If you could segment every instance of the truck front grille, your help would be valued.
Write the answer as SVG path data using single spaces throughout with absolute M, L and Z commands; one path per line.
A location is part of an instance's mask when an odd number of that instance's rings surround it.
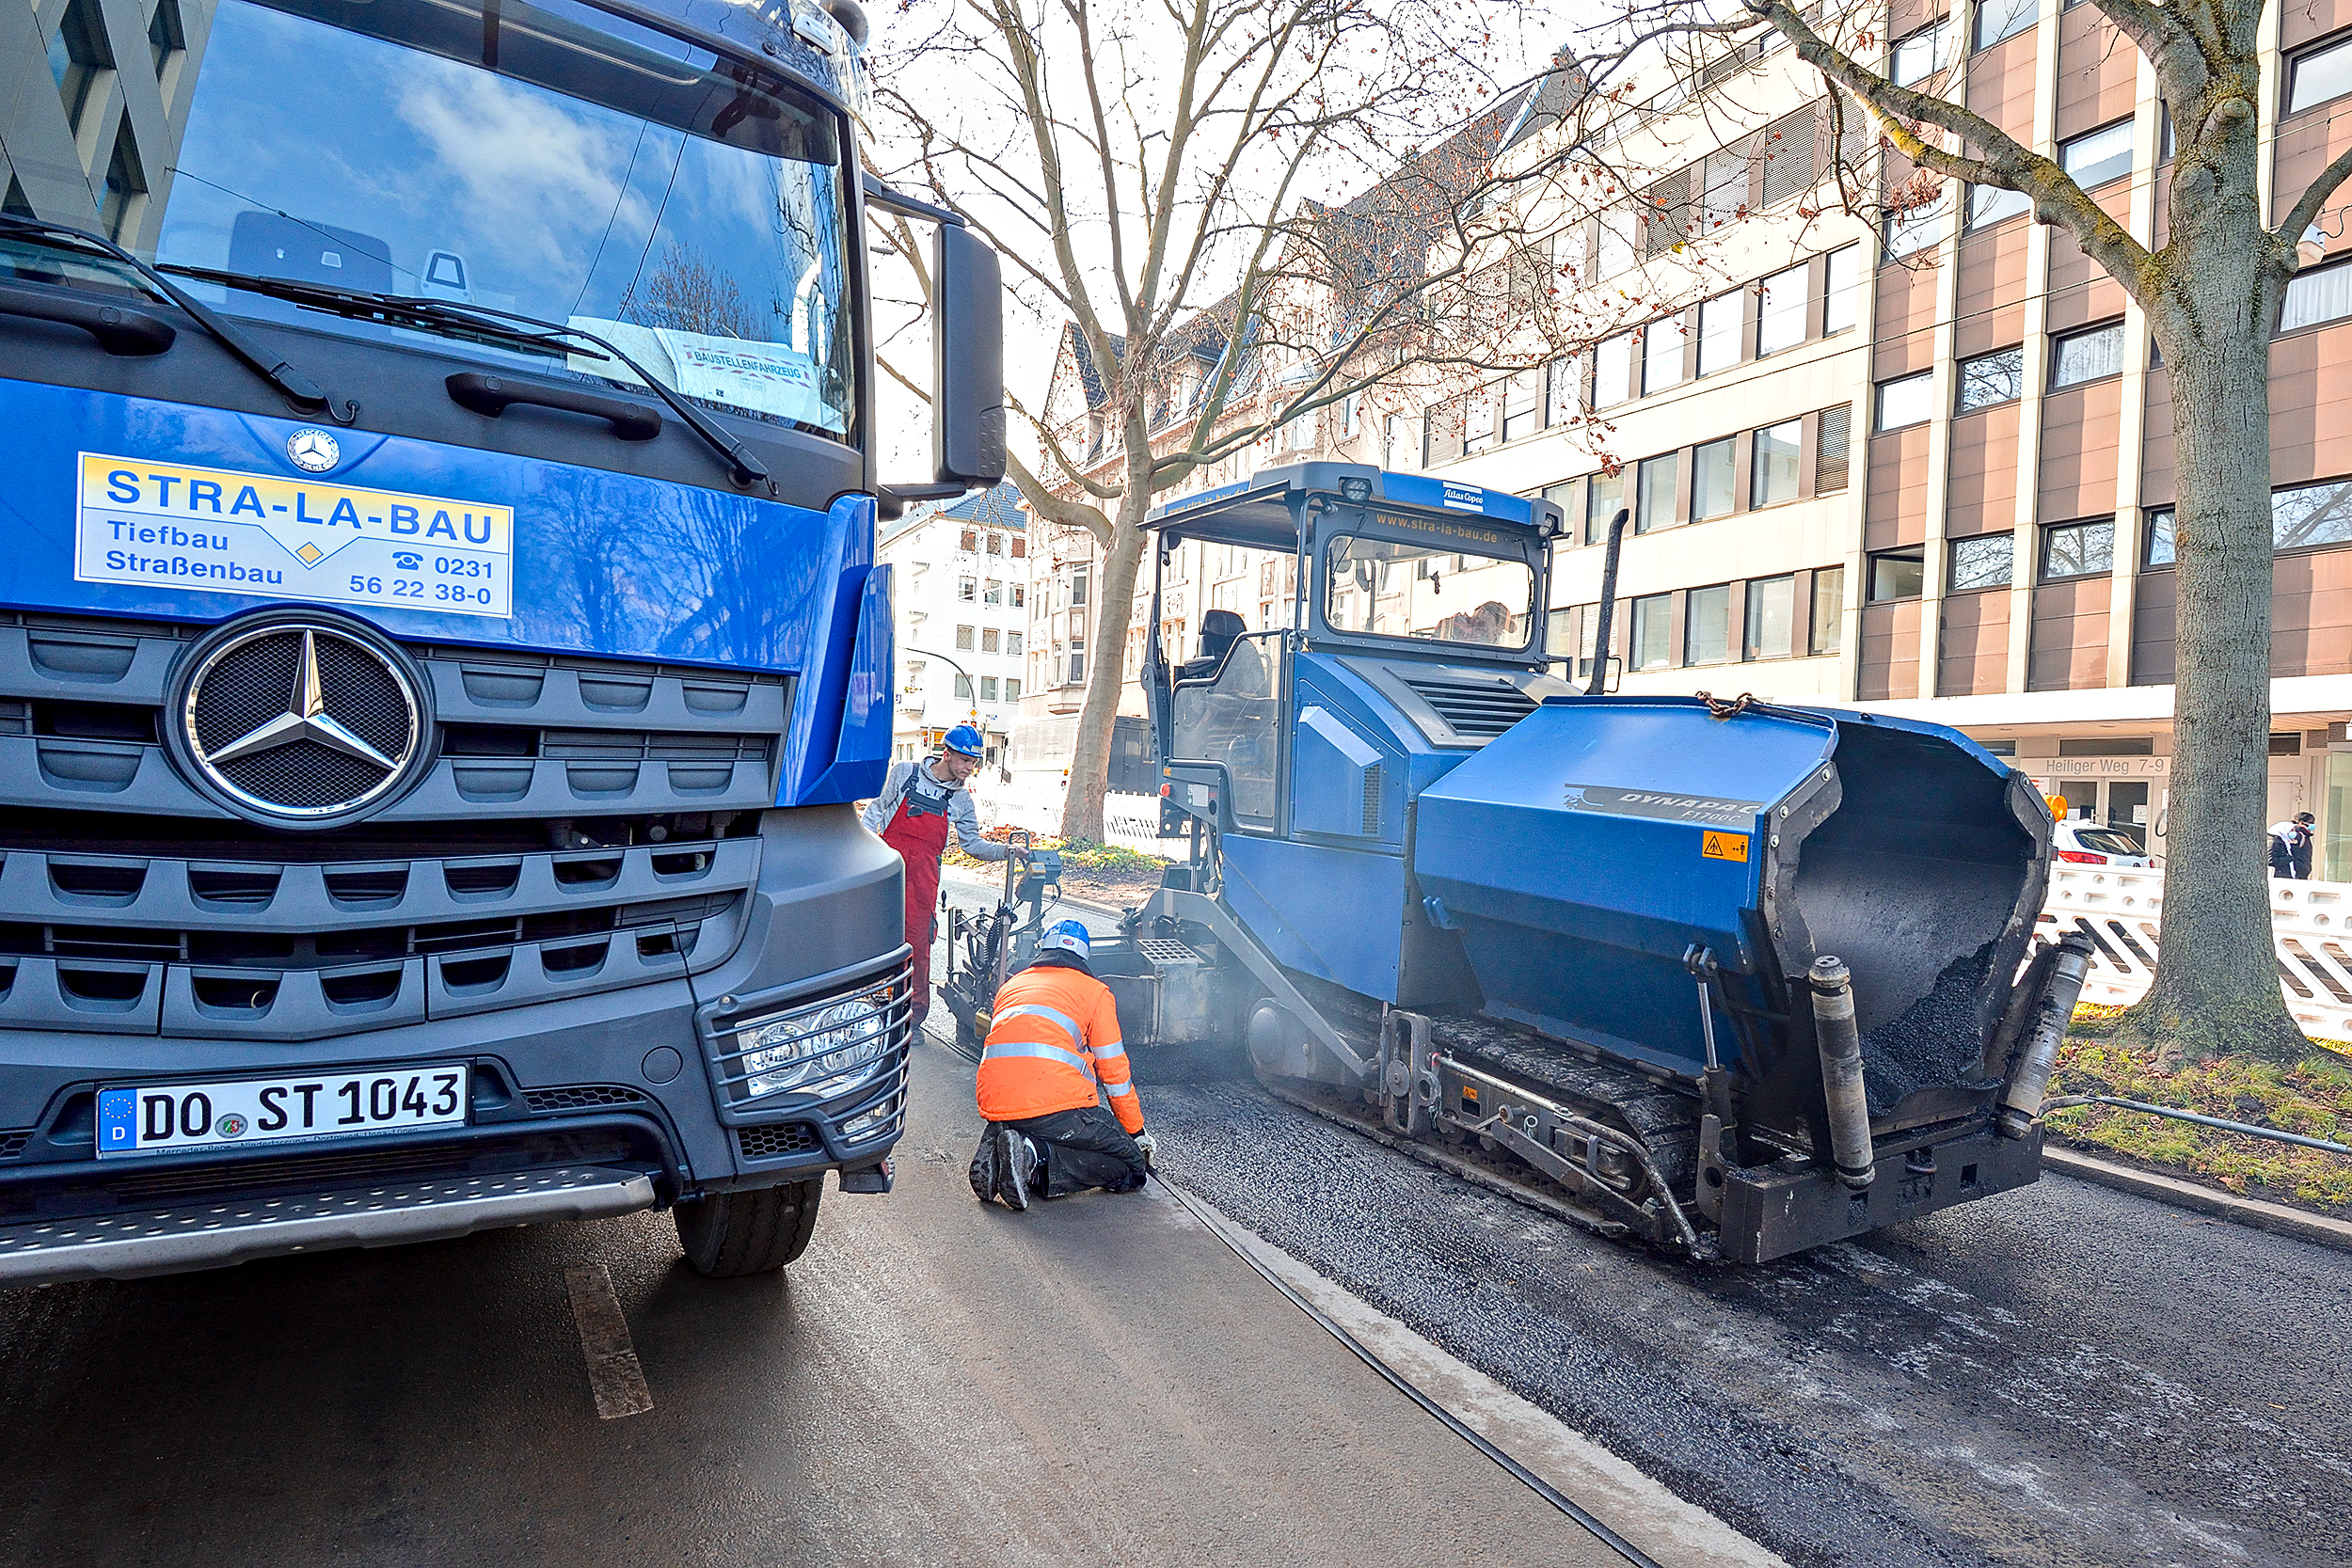
M 792 687 L 788 677 L 430 644 L 408 645 L 431 685 L 437 724 L 433 767 L 417 788 L 368 820 L 328 832 L 287 834 L 231 816 L 179 776 L 160 742 L 165 688 L 175 658 L 202 628 L 0 613 L 0 1026 L 304 1040 L 654 981 L 720 963 L 739 942 L 758 871 L 760 813 L 772 805 Z M 252 670 L 216 670 L 199 693 L 230 730 L 283 698 L 292 639 L 255 639 Z M 290 802 L 342 782 L 275 776 L 249 782 Z M 278 768 L 307 767 L 295 747 L 269 754 Z

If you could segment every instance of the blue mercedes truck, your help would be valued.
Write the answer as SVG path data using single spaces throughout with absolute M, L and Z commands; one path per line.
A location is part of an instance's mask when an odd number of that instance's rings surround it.
M 148 29 L 167 113 L 82 166 L 14 119 L 0 231 L 0 1285 L 151 1274 L 667 1207 L 692 1267 L 721 1276 L 780 1268 L 807 1245 L 827 1170 L 844 1192 L 887 1191 L 912 1037 L 898 862 L 852 815 L 887 764 L 892 657 L 889 572 L 874 561 L 877 514 L 1002 475 L 1001 299 L 995 257 L 953 217 L 859 175 L 865 17 L 850 0 L 220 0 Z M 866 215 L 874 207 L 932 224 L 933 472 L 892 486 L 879 469 Z M 51 53 L 69 129 L 115 99 L 86 56 L 143 71 L 102 2 Z

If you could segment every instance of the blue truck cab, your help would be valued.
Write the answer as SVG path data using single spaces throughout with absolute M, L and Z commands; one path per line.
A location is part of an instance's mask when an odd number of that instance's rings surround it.
M 0 147 L 23 179 L 0 225 L 0 423 L 10 462 L 0 578 L 0 1286 L 217 1266 L 262 1256 L 671 1207 L 692 1266 L 721 1275 L 781 1267 L 806 1244 L 828 1169 L 844 1191 L 887 1191 L 911 1040 L 899 862 L 853 816 L 887 765 L 892 651 L 889 569 L 875 562 L 876 513 L 1002 475 L 1000 329 L 995 259 L 950 216 L 860 179 L 851 111 L 866 90 L 856 5 L 656 0 L 225 0 L 180 42 L 171 149 L 151 147 L 136 201 L 98 203 L 34 144 Z M 935 476 L 894 490 L 880 480 L 864 217 L 869 204 L 939 223 Z

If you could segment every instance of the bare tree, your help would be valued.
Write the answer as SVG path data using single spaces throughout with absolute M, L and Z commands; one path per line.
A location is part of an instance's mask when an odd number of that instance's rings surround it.
M 1064 832 L 1099 837 L 1128 618 L 1152 500 L 1292 421 L 1382 386 L 1539 366 L 1589 336 L 1624 305 L 1595 310 L 1563 288 L 1549 251 L 1528 239 L 1526 186 L 1563 179 L 1565 163 L 1499 174 L 1495 146 L 1516 109 L 1494 109 L 1464 130 L 1464 106 L 1524 102 L 1528 83 L 1500 90 L 1487 66 L 1487 24 L 1474 8 L 1428 0 L 1356 8 L 1312 0 L 961 0 L 917 46 L 934 69 L 884 74 L 888 83 L 937 77 L 940 60 L 955 62 L 951 105 L 898 85 L 883 90 L 884 131 L 898 133 L 907 171 L 989 237 L 1008 261 L 1016 289 L 1042 320 L 1067 319 L 1101 391 L 1090 434 L 1027 408 L 1041 458 L 1010 472 L 1041 521 L 1090 532 L 1101 550 L 1087 689 L 1065 804 Z M 1546 75 L 1553 92 L 1581 97 L 1565 64 Z M 1370 185 L 1371 197 L 1342 202 L 1332 193 Z M 920 273 L 910 233 L 892 238 Z

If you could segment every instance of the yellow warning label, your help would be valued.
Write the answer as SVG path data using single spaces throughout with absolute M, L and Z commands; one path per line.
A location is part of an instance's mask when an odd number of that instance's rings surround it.
M 1703 834 L 1702 847 L 1703 857 L 1745 863 L 1749 858 L 1749 834 L 1709 831 Z

